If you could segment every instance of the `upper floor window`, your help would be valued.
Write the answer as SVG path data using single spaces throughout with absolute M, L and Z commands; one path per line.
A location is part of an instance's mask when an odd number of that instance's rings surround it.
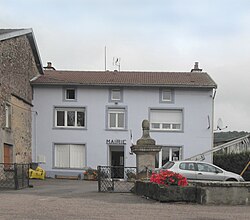
M 150 112 L 150 124 L 151 130 L 156 130 L 175 131 L 182 131 L 183 129 L 183 111 L 180 109 L 151 109 Z
M 6 121 L 5 126 L 6 128 L 10 128 L 11 126 L 11 106 L 8 104 L 6 104 L 5 107 L 5 123 Z
M 123 91 L 120 89 L 111 89 L 110 92 L 109 98 L 111 102 L 122 102 L 123 96 Z
M 124 108 L 108 108 L 107 112 L 108 116 L 107 115 L 108 120 L 107 127 L 109 129 L 126 129 L 126 109 Z
M 86 126 L 85 121 L 85 108 L 55 108 L 55 127 L 70 128 L 83 128 Z
M 64 91 L 64 99 L 67 101 L 72 101 L 76 100 L 76 89 L 74 88 L 65 88 Z
M 173 90 L 167 89 L 161 89 L 160 92 L 160 102 L 166 102 L 170 103 L 174 101 Z

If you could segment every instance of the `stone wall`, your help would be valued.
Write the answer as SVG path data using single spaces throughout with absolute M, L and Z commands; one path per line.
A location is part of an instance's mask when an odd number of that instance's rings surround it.
M 250 182 L 194 182 L 190 184 L 186 187 L 174 186 L 170 186 L 166 187 L 155 183 L 140 181 L 136 181 L 135 186 L 135 193 L 138 195 L 142 195 L 161 202 L 189 202 L 196 203 L 204 205 L 250 205 Z
M 31 162 L 31 113 L 32 91 L 30 80 L 39 74 L 28 38 L 25 35 L 1 41 L 0 42 L 0 114 L 0 162 L 3 162 L 3 147 L 4 143 L 8 144 L 13 146 L 14 158 L 14 162 Z M 12 114 L 11 119 L 11 127 L 9 130 L 5 125 L 6 123 L 5 106 L 7 102 L 11 107 Z

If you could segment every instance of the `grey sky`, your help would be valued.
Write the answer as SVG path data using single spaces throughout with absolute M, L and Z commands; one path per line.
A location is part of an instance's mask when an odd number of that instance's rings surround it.
M 57 69 L 86 70 L 104 70 L 104 46 L 107 45 L 107 66 L 109 70 L 113 70 L 112 61 L 113 57 L 121 57 L 121 70 L 173 71 L 190 71 L 195 61 L 199 61 L 200 67 L 211 75 L 218 85 L 215 106 L 215 124 L 219 117 L 229 129 L 224 130 L 243 130 L 250 131 L 250 103 L 248 94 L 250 94 L 250 65 L 249 61 L 250 41 L 250 1 L 245 0 L 131 0 L 5 0 L 0 0 L 0 20 L 1 28 L 33 28 L 44 66 L 50 60 Z

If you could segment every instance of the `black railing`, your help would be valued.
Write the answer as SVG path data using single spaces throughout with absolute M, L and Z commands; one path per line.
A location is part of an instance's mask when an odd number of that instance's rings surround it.
M 7 163 L 6 163 L 0 163 L 0 189 L 18 189 L 25 188 L 29 186 L 29 169 L 30 165 L 28 164 Z
M 131 192 L 133 189 L 135 181 L 137 176 L 137 172 L 136 167 L 132 167 L 114 166 L 98 166 L 98 191 L 101 192 Z

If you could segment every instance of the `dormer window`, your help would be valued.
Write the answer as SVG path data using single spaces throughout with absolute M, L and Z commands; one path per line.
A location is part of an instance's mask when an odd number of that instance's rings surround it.
M 120 89 L 110 89 L 110 101 L 113 102 L 122 102 L 123 96 L 122 90 Z
M 160 102 L 165 103 L 173 103 L 174 101 L 174 97 L 173 93 L 174 94 L 173 90 L 169 89 L 161 89 L 160 92 Z
M 76 89 L 74 88 L 65 88 L 64 93 L 65 94 L 64 99 L 67 101 L 75 101 L 76 99 Z
M 171 90 L 163 90 L 162 93 L 162 101 L 169 101 L 167 102 L 171 101 Z
M 117 89 L 115 89 L 111 91 L 111 99 L 114 101 L 120 101 L 121 99 L 121 91 Z

